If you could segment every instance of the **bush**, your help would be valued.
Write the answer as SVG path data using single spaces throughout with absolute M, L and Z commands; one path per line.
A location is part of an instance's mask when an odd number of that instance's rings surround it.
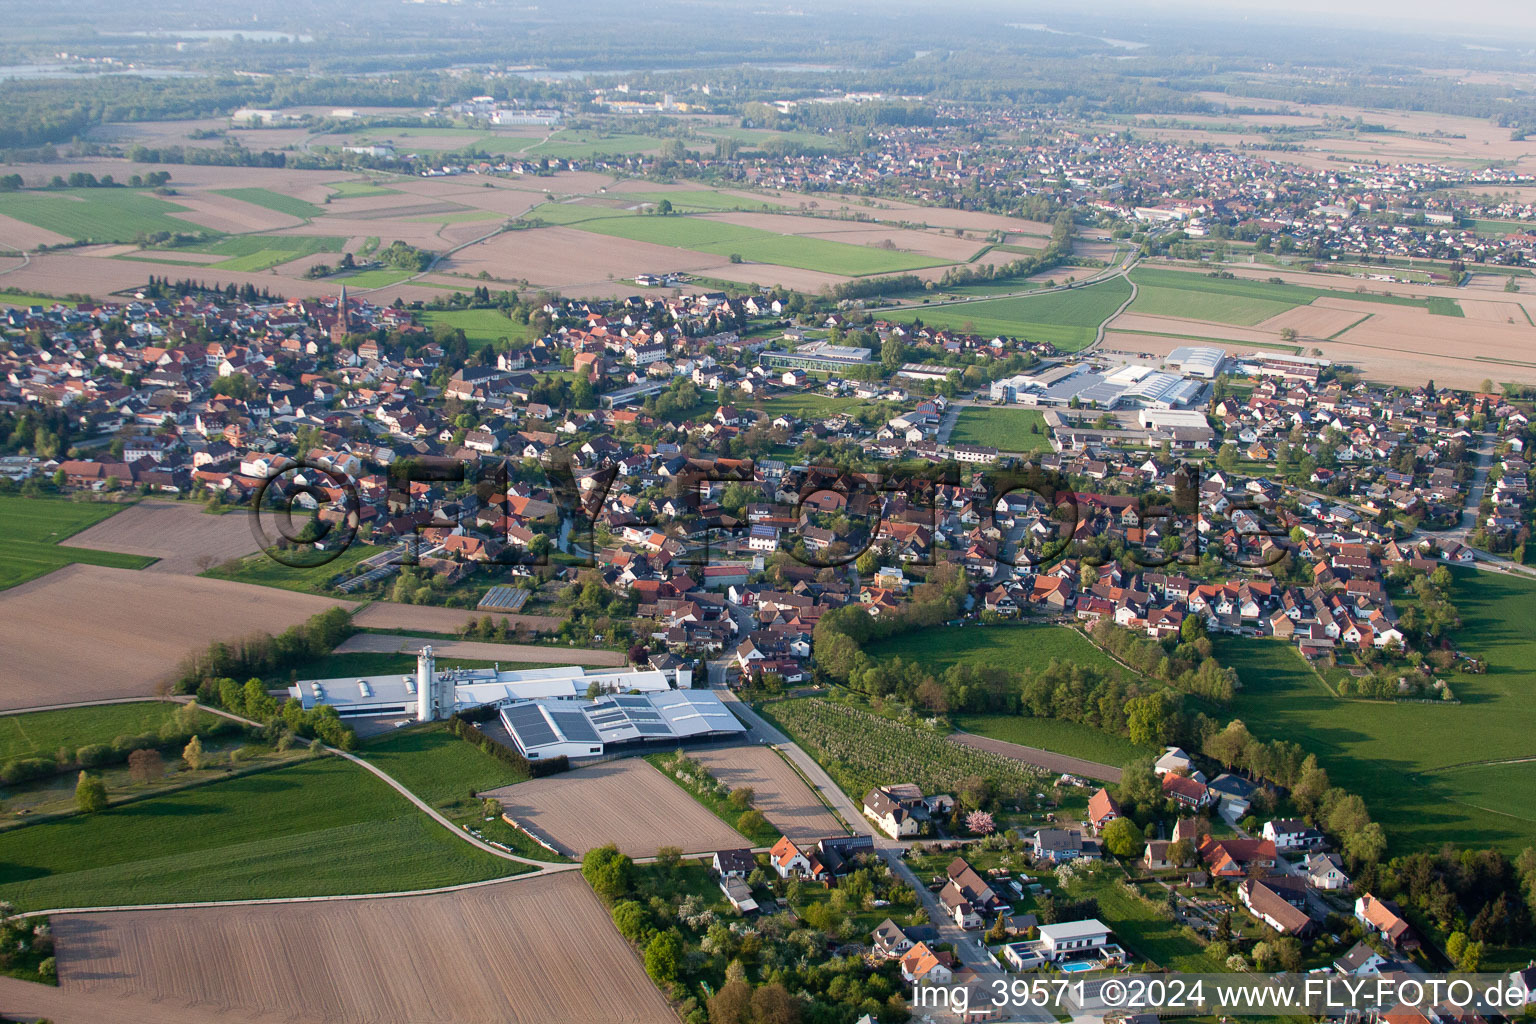
M 51 777 L 59 772 L 61 767 L 57 761 L 35 758 L 23 758 L 11 762 L 0 768 L 0 784 L 7 786 L 15 786 L 23 783 Z
M 117 752 L 108 744 L 88 744 L 77 749 L 75 757 L 77 763 L 83 768 L 93 768 L 108 764 L 118 760 Z

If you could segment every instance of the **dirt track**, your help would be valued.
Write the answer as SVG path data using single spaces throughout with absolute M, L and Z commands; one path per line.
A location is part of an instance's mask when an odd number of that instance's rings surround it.
M 376 601 L 359 611 L 355 621 L 360 628 L 397 629 L 430 633 L 455 633 L 471 620 L 478 621 L 490 613 L 494 620 L 505 620 L 510 628 L 521 627 L 546 632 L 557 630 L 563 620 L 554 616 L 514 614 L 499 614 L 428 606 L 413 606 L 384 601 Z
M 438 657 L 513 663 L 523 662 L 610 667 L 625 665 L 626 657 L 622 652 L 533 645 L 507 644 L 460 640 L 449 640 L 380 634 L 356 634 L 338 646 L 337 653 L 369 652 L 408 653 L 415 654 L 424 646 L 431 645 Z
M 1055 772 L 1075 774 L 1113 783 L 1120 782 L 1122 772 L 1120 768 L 1089 761 L 1040 749 L 958 731 L 948 738 L 953 742 L 996 753 Z
M 59 1022 L 261 1020 L 346 1024 L 382 1021 L 543 1024 L 553 1021 L 606 1021 L 618 1024 L 674 1024 L 677 1018 L 612 925 L 606 910 L 577 873 L 564 873 L 437 895 L 374 900 L 55 916 L 60 989 L 0 987 L 6 1013 L 43 1012 Z
M 63 541 L 66 546 L 150 556 L 159 559 L 145 571 L 197 575 L 216 564 L 257 551 L 260 547 L 252 532 L 248 515 L 242 512 L 213 515 L 205 513 L 199 505 L 187 503 L 141 502 Z
M 836 835 L 844 835 L 846 831 L 833 814 L 821 802 L 789 764 L 771 750 L 761 746 L 737 746 L 690 751 L 689 756 L 705 765 L 714 777 L 732 788 L 751 787 L 754 792 L 754 806 L 780 831 L 796 840 L 813 840 Z
M 277 633 L 341 602 L 282 590 L 220 580 L 76 564 L 0 593 L 0 686 L 0 709 L 109 698 L 152 695 L 185 654 L 219 639 L 233 640 L 256 633 Z
M 578 856 L 595 847 L 614 841 L 621 851 L 633 857 L 653 857 L 661 846 L 677 845 L 685 853 L 703 853 L 748 846 L 748 841 L 651 765 L 638 757 L 612 761 L 498 789 L 485 794 L 500 800 L 508 815 L 521 823 L 527 823 L 566 852 Z

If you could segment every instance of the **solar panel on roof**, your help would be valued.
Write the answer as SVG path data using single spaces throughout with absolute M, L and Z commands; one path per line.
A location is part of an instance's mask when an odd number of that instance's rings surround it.
M 600 738 L 584 714 L 579 711 L 551 711 L 550 716 L 563 734 L 570 740 L 576 742 L 596 742 Z
M 558 738 L 544 719 L 538 707 L 531 704 L 504 709 L 503 713 L 518 742 L 525 749 L 547 745 L 556 742 Z
M 672 734 L 672 730 L 663 725 L 657 724 L 645 724 L 636 726 L 638 732 L 646 736 L 663 736 Z

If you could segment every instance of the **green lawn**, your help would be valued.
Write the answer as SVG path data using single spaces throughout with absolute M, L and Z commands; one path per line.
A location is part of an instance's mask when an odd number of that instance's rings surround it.
M 823 419 L 841 414 L 854 414 L 867 403 L 862 399 L 837 397 L 807 392 L 777 396 L 757 402 L 737 403 L 748 405 L 755 409 L 760 409 L 771 418 L 781 415 L 787 415 L 803 419 Z M 709 411 L 713 414 L 713 402 Z
M 380 552 L 380 548 L 358 542 L 354 543 L 333 560 L 323 565 L 304 567 L 289 566 L 260 553 L 236 561 L 215 566 L 201 575 L 211 577 L 311 593 L 327 594 L 330 581 L 339 574 L 347 574 L 358 561 Z
M 404 728 L 364 744 L 358 754 L 400 782 L 436 809 L 455 820 L 469 816 L 478 817 L 479 803 L 469 797 L 470 790 L 483 791 L 528 780 L 529 775 L 484 753 L 469 743 L 449 733 L 444 723 L 430 723 Z
M 5 864 L 0 896 L 25 909 L 384 892 L 438 887 L 517 874 L 526 867 L 494 857 L 454 837 L 376 777 L 340 758 L 330 757 L 121 805 L 96 816 L 73 816 L 0 834 L 0 861 Z
M 0 716 L 0 764 L 21 758 L 52 758 L 61 747 L 71 753 L 87 744 L 110 744 L 119 736 L 137 736 L 158 731 L 182 705 L 170 702 L 145 701 Z M 203 712 L 202 720 L 212 723 L 213 717 Z
M 1118 943 L 1139 958 L 1173 970 L 1195 973 L 1223 973 L 1227 968 L 1207 955 L 1205 948 L 1190 929 L 1164 917 L 1151 903 L 1127 893 L 1119 882 L 1118 870 L 1105 866 L 1097 868 L 1091 876 L 1082 875 L 1064 890 L 1073 898 L 1093 897 L 1099 903 L 1101 919 L 1109 924 Z
M 1456 705 L 1355 701 L 1335 699 L 1293 650 L 1275 641 L 1219 639 L 1217 657 L 1237 670 L 1244 685 L 1232 709 L 1257 737 L 1292 739 L 1317 755 L 1334 783 L 1359 794 L 1387 832 L 1393 854 L 1452 842 L 1470 846 L 1497 846 L 1512 854 L 1535 841 L 1536 765 L 1456 766 L 1536 756 L 1536 711 L 1529 697 L 1536 687 L 1536 639 L 1528 625 L 1536 619 L 1536 583 L 1475 570 L 1457 570 L 1454 600 L 1465 622 L 1457 640 L 1469 651 L 1487 657 L 1490 671 L 1482 676 L 1451 674 L 1445 678 L 1463 703 Z
M 1039 410 L 1020 408 L 983 408 L 969 407 L 961 410 L 949 439 L 950 443 L 991 446 L 1007 452 L 1041 452 L 1051 450 L 1050 435 Z
M 1076 351 L 1092 343 L 1098 327 L 1130 296 L 1130 286 L 1122 276 L 1105 281 L 1067 290 L 898 311 L 895 315 L 905 319 L 909 310 L 927 325 L 985 335 L 1001 335 L 1024 338 L 1031 342 L 1049 342 L 1064 351 Z
M 237 188 L 214 190 L 217 194 L 306 220 L 321 216 L 325 212 L 323 208 L 312 203 L 265 188 L 255 187 Z
M 1128 739 L 1077 722 L 1017 715 L 957 715 L 953 721 L 960 730 L 1114 766 L 1123 767 L 1137 758 L 1161 752 L 1150 748 L 1137 746 Z
M 471 348 L 478 348 L 490 345 L 503 337 L 517 343 L 527 340 L 530 332 L 529 325 L 512 320 L 496 309 L 468 309 L 470 310 L 426 311 L 418 314 L 420 322 L 430 330 L 440 324 L 463 329 Z
M 552 220 L 570 215 L 568 210 L 597 211 L 597 215 L 566 222 L 584 231 L 723 256 L 739 255 L 748 262 L 766 263 L 847 276 L 883 274 L 943 265 L 947 262 L 918 254 L 886 250 L 810 237 L 793 236 L 694 216 L 668 216 L 620 214 L 598 208 L 564 206 L 558 214 L 549 214 L 550 206 L 536 209 L 531 216 Z
M 132 242 L 136 236 L 164 232 L 208 231 L 204 226 L 173 216 L 187 208 L 143 191 L 123 188 L 92 188 L 0 193 L 0 215 L 8 216 L 79 241 L 110 242 Z
M 897 656 L 907 663 L 917 662 L 937 674 L 960 662 L 986 665 L 1043 666 L 1053 659 L 1090 666 L 1112 674 L 1129 675 L 1126 671 L 1079 633 L 1067 627 L 1047 624 L 1018 625 L 932 629 L 910 632 L 868 645 L 865 649 L 872 658 L 883 661 Z
M 0 496 L 0 534 L 6 541 L 0 548 L 0 590 L 43 575 L 65 565 L 79 563 L 134 569 L 142 568 L 155 560 L 148 557 L 60 546 L 59 542 L 109 517 L 127 506 L 115 504 L 79 502 L 53 498 L 31 498 Z

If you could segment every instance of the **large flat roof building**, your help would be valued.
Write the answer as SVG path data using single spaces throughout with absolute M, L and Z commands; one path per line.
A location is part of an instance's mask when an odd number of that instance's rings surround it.
M 541 699 L 511 703 L 501 707 L 500 718 L 522 754 L 530 761 L 562 756 L 574 758 L 600 756 L 615 746 L 650 743 L 675 745 L 683 740 L 739 734 L 746 730 L 718 697 L 707 690 L 680 690 L 657 693 L 613 695 L 588 702 Z
M 412 714 L 422 720 L 447 717 L 457 710 L 534 699 L 572 700 L 587 697 L 594 687 L 602 694 L 670 692 L 674 682 L 685 688 L 691 685 L 691 674 L 648 669 L 592 669 L 576 666 L 515 670 L 491 668 L 437 670 L 429 647 L 422 652 L 416 673 L 306 680 L 289 687 L 290 695 L 299 699 L 306 710 L 323 703 L 334 707 L 342 717 Z

